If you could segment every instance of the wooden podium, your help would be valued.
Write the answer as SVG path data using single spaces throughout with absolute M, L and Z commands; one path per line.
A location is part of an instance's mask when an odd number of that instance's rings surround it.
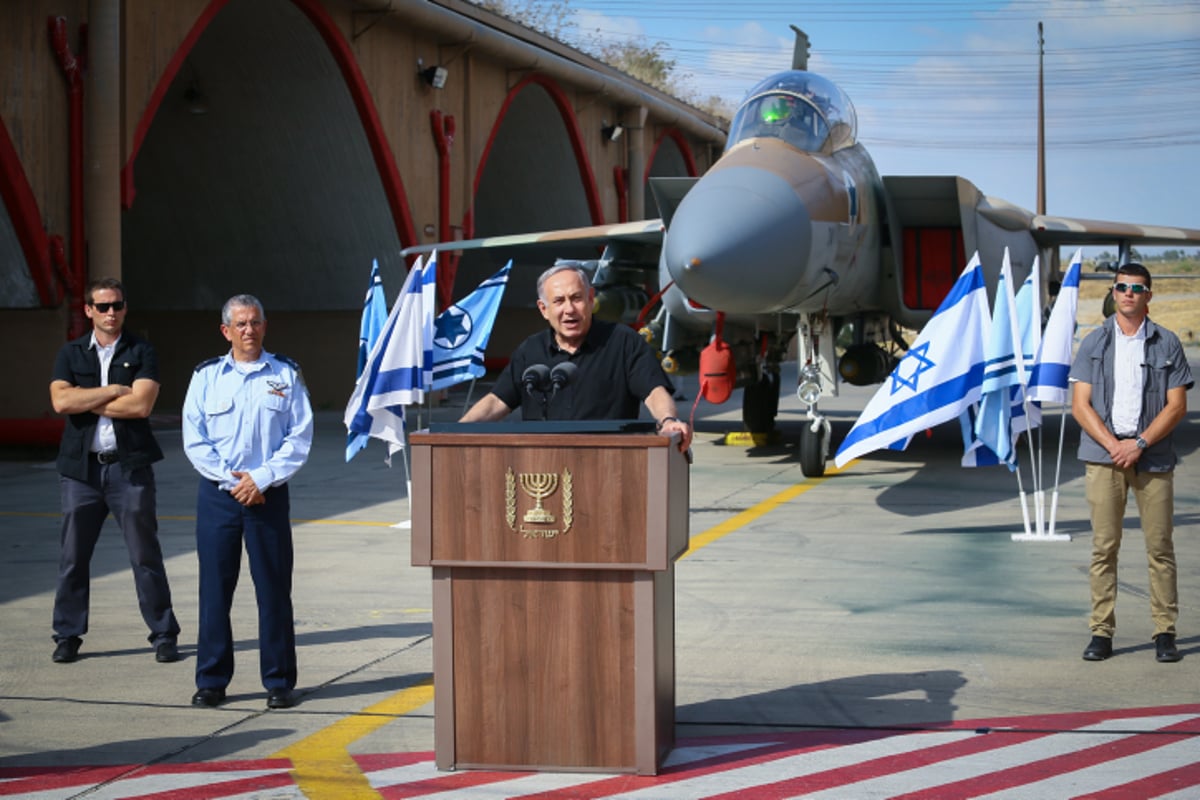
M 412 564 L 433 567 L 433 636 L 436 765 L 443 770 L 463 768 L 633 772 L 654 775 L 674 743 L 674 562 L 688 547 L 689 471 L 674 439 L 647 433 L 545 433 L 534 424 L 507 425 L 508 433 L 471 432 L 472 425 L 455 426 L 464 432 L 420 432 L 410 436 L 412 472 Z

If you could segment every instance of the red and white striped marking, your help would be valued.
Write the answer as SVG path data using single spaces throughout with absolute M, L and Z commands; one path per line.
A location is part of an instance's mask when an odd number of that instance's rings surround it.
M 821 729 L 790 733 L 681 740 L 658 777 L 586 773 L 438 772 L 430 752 L 356 756 L 356 763 L 380 797 L 437 799 L 494 798 L 665 800 L 836 799 L 902 798 L 906 800 L 1100 798 L 1106 800 L 1159 798 L 1200 799 L 1200 705 L 961 722 L 921 730 Z M 305 798 L 291 776 L 288 759 L 137 767 L 0 768 L 0 797 L 57 800 L 85 794 L 89 800 L 145 799 L 166 800 Z

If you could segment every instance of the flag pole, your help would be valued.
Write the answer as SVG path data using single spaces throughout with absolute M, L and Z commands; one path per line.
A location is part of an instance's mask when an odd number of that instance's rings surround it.
M 1062 457 L 1064 446 L 1066 415 L 1066 405 L 1060 405 L 1060 430 L 1055 475 L 1055 480 L 1051 503 L 1049 522 L 1049 535 L 1053 537 L 1054 533 L 1059 492 L 1059 486 Z M 1070 540 L 1070 534 L 1062 534 L 1061 539 Z
M 1026 496 L 1022 483 L 1020 465 L 1018 464 L 1015 472 L 1018 488 L 1019 498 L 1023 517 L 1024 529 L 1024 534 L 1011 534 L 1014 540 L 1021 536 L 1028 537 L 1032 536 L 1030 529 L 1030 519 L 1027 505 Z
M 405 470 L 406 497 L 409 505 L 409 518 L 395 523 L 391 527 L 399 529 L 406 529 L 411 528 L 412 512 L 412 483 L 409 459 L 409 445 L 406 425 L 402 429 L 403 446 L 402 451 L 402 459 Z
M 1058 487 L 1060 476 L 1065 424 L 1065 415 L 1061 415 L 1061 420 L 1057 463 L 1055 474 L 1055 482 L 1052 494 L 1050 513 L 1047 526 L 1044 530 L 1039 527 L 1039 531 L 1035 534 L 1028 532 L 1029 523 L 1026 515 L 1026 534 L 1013 534 L 1011 538 L 1015 541 L 1037 541 L 1041 542 L 1056 541 L 1071 541 L 1071 536 L 1067 534 L 1055 534 L 1054 530 L 1058 496 Z M 1060 410 L 1066 407 L 1060 405 Z

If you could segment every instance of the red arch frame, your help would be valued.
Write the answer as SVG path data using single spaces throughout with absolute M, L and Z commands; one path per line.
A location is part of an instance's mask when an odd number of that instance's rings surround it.
M 6 208 L 25 258 L 28 270 L 38 292 L 39 300 L 44 308 L 55 307 L 62 298 L 61 291 L 57 291 L 51 265 L 50 245 L 36 199 L 5 124 L 0 118 L 0 198 Z
M 696 177 L 698 173 L 693 153 L 685 135 L 678 129 L 673 127 L 665 130 L 655 143 L 649 157 L 646 161 L 646 165 L 642 179 L 642 185 L 643 191 L 650 175 L 650 171 L 663 140 L 669 138 L 675 142 L 684 159 L 689 177 Z
M 328 48 L 343 76 L 364 129 L 389 205 L 402 247 L 417 244 L 411 211 L 394 157 L 365 80 L 350 47 L 332 19 L 316 0 L 292 0 L 293 4 L 309 19 Z M 212 0 L 202 11 L 164 70 L 149 98 L 145 109 L 135 129 L 130 156 L 122 171 L 122 203 L 125 208 L 131 207 L 136 192 L 133 175 L 135 163 L 152 121 L 178 71 L 204 31 L 230 0 Z
M 520 81 L 509 91 L 497 115 L 490 134 L 478 162 L 472 188 L 471 204 L 464 216 L 464 230 L 473 235 L 473 208 L 484 168 L 503 121 L 517 95 L 530 85 L 535 84 L 545 89 L 558 110 L 566 126 L 569 139 L 578 167 L 593 224 L 603 224 L 604 218 L 600 194 L 590 162 L 574 108 L 562 87 L 547 76 L 534 72 Z

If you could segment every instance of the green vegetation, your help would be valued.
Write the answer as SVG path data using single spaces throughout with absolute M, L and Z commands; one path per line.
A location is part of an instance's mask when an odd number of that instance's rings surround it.
M 701 111 L 728 121 L 736 109 L 725 99 L 715 95 L 703 99 L 685 87 L 690 75 L 677 72 L 677 61 L 669 56 L 669 44 L 659 41 L 648 45 L 634 38 L 616 40 L 597 31 L 580 31 L 575 20 L 575 10 L 569 0 L 469 0 L 479 6 L 576 48 L 652 87 L 692 105 Z

